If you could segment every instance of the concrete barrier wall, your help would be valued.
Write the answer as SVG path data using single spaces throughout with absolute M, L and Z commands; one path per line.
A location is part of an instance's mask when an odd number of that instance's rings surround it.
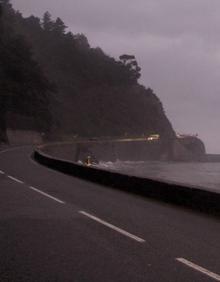
M 144 178 L 132 176 L 110 171 L 108 171 L 92 167 L 83 166 L 70 161 L 53 157 L 43 152 L 41 147 L 41 150 L 35 150 L 34 157 L 39 163 L 64 173 L 107 186 L 117 189 L 143 196 L 187 207 L 199 211 L 220 216 L 220 194 L 210 191 L 203 190 L 199 188 L 183 186 L 175 183 L 162 182 L 160 181 Z M 49 147 L 45 149 L 47 152 Z
M 160 142 L 156 142 L 148 143 L 145 141 L 129 141 L 121 142 L 116 140 L 114 141 L 78 141 L 70 143 L 61 143 L 53 144 L 44 148 L 44 151 L 48 153 L 59 158 L 64 158 L 76 162 L 79 160 L 84 161 L 89 154 L 94 160 L 101 161 L 107 161 L 126 160 L 134 161 L 147 160 L 157 160 L 164 159 L 168 158 L 168 153 L 164 150 L 164 146 Z
M 204 161 L 200 155 L 196 155 L 191 152 L 184 147 L 177 139 L 170 141 L 170 145 L 166 144 L 161 140 L 155 141 L 150 142 L 146 140 L 125 140 L 115 139 L 113 140 L 84 140 L 66 143 L 61 143 L 57 145 L 54 145 L 50 148 L 46 148 L 48 150 L 57 156 L 67 158 L 75 162 L 79 160 L 83 161 L 90 155 L 94 160 L 101 161 L 114 161 L 118 160 L 127 161 L 136 161 L 157 160 L 170 161 L 168 160 L 179 161 Z

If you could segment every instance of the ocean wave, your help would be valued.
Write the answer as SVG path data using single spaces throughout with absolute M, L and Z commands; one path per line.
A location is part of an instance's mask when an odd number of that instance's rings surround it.
M 191 163 L 171 162 L 149 161 L 122 161 L 118 160 L 115 162 L 100 162 L 97 166 L 103 169 L 111 170 L 136 176 L 157 179 L 165 181 L 169 181 L 187 185 L 198 186 L 217 191 L 220 191 L 220 163 Z

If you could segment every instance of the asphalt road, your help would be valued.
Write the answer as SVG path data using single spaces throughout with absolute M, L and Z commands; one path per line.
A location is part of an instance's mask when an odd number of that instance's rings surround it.
M 124 281 L 128 282 L 145 281 L 149 282 L 172 281 L 196 282 L 201 281 L 220 281 L 220 220 L 185 209 L 143 198 L 84 181 L 49 169 L 34 162 L 30 157 L 32 151 L 32 147 L 23 147 L 0 152 L 0 281 L 37 281 L 72 281 L 87 282 Z

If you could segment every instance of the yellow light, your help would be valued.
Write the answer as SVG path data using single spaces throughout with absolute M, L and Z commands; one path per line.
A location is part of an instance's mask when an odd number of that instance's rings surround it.
M 148 141 L 159 140 L 160 136 L 159 134 L 154 134 L 150 135 L 147 139 Z

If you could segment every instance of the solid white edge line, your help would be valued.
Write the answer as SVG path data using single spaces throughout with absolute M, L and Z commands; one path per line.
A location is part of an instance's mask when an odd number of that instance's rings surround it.
M 21 146 L 17 146 L 3 150 L 0 150 L 0 154 L 3 154 L 9 152 L 16 151 L 16 150 L 28 147 L 31 147 L 31 145 L 25 145 Z
M 126 231 L 111 224 L 107 222 L 102 220 L 99 218 L 88 213 L 84 211 L 77 211 L 81 214 L 93 220 L 110 228 L 136 241 L 140 243 L 144 243 L 145 241 L 145 240 L 134 235 Z
M 8 175 L 7 177 L 16 182 L 20 184 L 24 184 L 24 182 L 12 176 Z
M 0 170 L 0 174 L 6 174 L 4 172 Z
M 182 263 L 189 267 L 202 273 L 217 281 L 220 281 L 220 275 L 219 275 L 208 270 L 187 260 L 183 258 L 176 258 L 177 261 Z
M 43 195 L 61 204 L 65 204 L 65 202 L 60 200 L 59 199 L 48 194 L 32 186 L 29 186 L 30 189 Z

